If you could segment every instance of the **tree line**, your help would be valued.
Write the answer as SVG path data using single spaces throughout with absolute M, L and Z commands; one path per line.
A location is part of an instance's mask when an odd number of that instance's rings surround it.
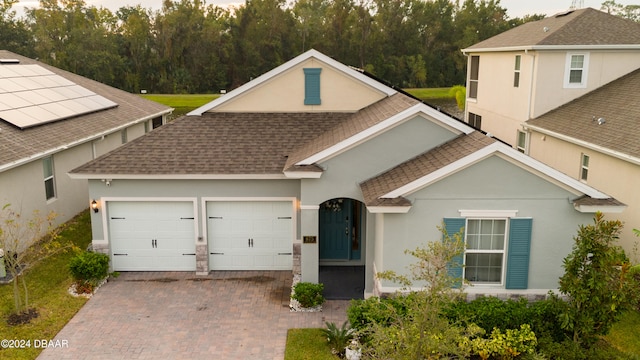
M 303 52 L 313 48 L 343 63 L 362 68 L 400 87 L 441 87 L 464 83 L 466 62 L 461 49 L 528 21 L 541 19 L 543 15 L 528 15 L 522 18 L 509 18 L 498 0 L 250 0 L 233 10 L 207 4 L 202 0 L 164 0 L 161 9 L 155 11 L 137 6 L 123 6 L 114 13 L 108 9 L 89 6 L 82 0 L 40 0 L 38 8 L 28 8 L 23 16 L 18 17 L 11 7 L 19 0 L 0 0 L 0 48 L 12 51 L 130 92 L 145 90 L 152 93 L 214 93 L 222 89 L 232 89 L 264 73 Z

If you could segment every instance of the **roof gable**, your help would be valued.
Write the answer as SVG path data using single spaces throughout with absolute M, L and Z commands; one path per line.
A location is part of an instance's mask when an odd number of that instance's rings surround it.
M 629 20 L 590 8 L 586 8 L 559 14 L 537 21 L 524 24 L 466 48 L 462 52 L 501 51 L 508 49 L 538 49 L 599 47 L 604 48 L 613 46 L 640 49 L 640 23 Z
M 542 177 L 571 191 L 579 198 L 586 196 L 600 203 L 605 202 L 608 207 L 614 202 L 620 210 L 625 206 L 609 196 L 542 163 L 519 152 L 512 148 L 478 132 L 458 136 L 459 137 L 397 166 L 390 170 L 360 184 L 366 204 L 375 211 L 386 212 L 395 206 L 404 207 L 408 212 L 406 196 L 422 189 L 490 156 L 500 156 L 525 169 L 534 175 Z
M 582 96 L 564 105 L 527 122 L 527 126 L 535 130 L 606 153 L 624 160 L 640 164 L 640 67 L 639 69 Z
M 336 73 L 349 78 L 363 86 L 379 94 L 379 98 L 392 95 L 397 92 L 390 87 L 367 76 L 315 50 L 310 50 L 302 54 L 243 85 L 203 106 L 190 112 L 188 115 L 201 115 L 206 112 L 215 111 L 247 111 L 243 108 L 238 109 L 232 108 L 232 103 L 254 92 L 258 92 L 269 84 L 286 75 L 292 70 L 306 66 L 310 66 L 327 67 Z M 288 92 L 300 92 L 300 89 L 296 90 L 291 87 L 297 84 L 288 84 L 288 86 L 276 89 L 279 93 L 278 98 L 287 99 L 282 95 Z M 281 107 L 271 104 L 267 101 L 266 106 L 275 106 L 273 112 L 278 112 L 287 111 Z M 255 112 L 265 112 L 270 110 L 262 107 Z M 271 90 L 265 90 L 265 93 L 268 97 Z M 303 83 L 298 84 L 302 90 Z M 343 111 L 346 109 L 338 109 L 334 111 Z M 324 110 L 313 109 L 315 111 L 326 111 Z M 313 108 L 307 107 L 308 110 Z
M 407 120 L 420 115 L 426 117 L 458 134 L 473 132 L 472 128 L 458 120 L 442 113 L 421 102 L 401 93 L 397 93 L 370 106 L 349 117 L 347 120 L 298 148 L 293 152 L 287 161 L 285 170 L 295 166 L 306 166 L 324 161 L 365 141 Z

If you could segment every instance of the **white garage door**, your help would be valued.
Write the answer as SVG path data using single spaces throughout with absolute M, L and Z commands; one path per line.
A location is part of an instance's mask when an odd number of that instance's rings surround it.
M 236 201 L 234 202 L 207 202 L 207 227 L 209 247 L 209 269 L 214 270 L 292 270 L 293 209 L 291 201 Z
M 108 202 L 108 218 L 113 267 L 115 271 L 194 271 L 196 267 L 195 250 L 195 235 L 193 203 L 189 202 Z

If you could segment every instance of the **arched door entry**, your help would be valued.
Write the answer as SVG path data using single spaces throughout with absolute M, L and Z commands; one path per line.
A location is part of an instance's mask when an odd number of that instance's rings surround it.
M 362 224 L 362 203 L 356 200 L 345 198 L 335 198 L 327 201 L 321 204 L 319 210 L 319 250 L 320 260 L 329 261 L 343 261 L 360 260 L 362 247 L 362 234 L 361 230 Z

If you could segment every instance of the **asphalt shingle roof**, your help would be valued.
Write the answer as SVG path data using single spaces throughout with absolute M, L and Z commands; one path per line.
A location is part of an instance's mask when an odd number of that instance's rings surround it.
M 538 127 L 627 155 L 640 158 L 640 67 L 639 69 L 607 84 L 560 107 L 527 122 L 530 125 Z M 605 123 L 599 124 L 598 119 L 603 118 Z
M 640 23 L 639 23 L 590 8 L 585 8 L 562 14 L 558 14 L 541 20 L 524 24 L 466 48 L 465 51 L 473 52 L 475 50 L 516 47 L 555 45 L 636 45 L 640 44 Z
M 65 71 L 8 51 L 0 50 L 0 59 L 18 59 L 22 65 L 29 64 L 36 64 L 118 104 L 117 107 L 22 130 L 0 119 L 0 166 L 14 163 L 75 142 L 95 136 L 136 121 L 145 118 L 171 112 L 171 108 L 155 102 L 144 99 L 138 96 L 69 72 Z M 9 64 L 0 66 L 13 66 Z
M 382 174 L 368 180 L 360 184 L 361 189 L 363 193 L 366 206 L 397 205 L 403 205 L 402 198 L 392 199 L 381 199 L 382 196 L 401 187 L 432 173 L 485 147 L 497 141 L 477 131 L 475 131 L 467 135 L 463 134 L 452 140 L 442 145 L 432 149 L 397 166 Z
M 287 170 L 300 161 L 323 150 L 363 131 L 391 117 L 396 114 L 411 107 L 419 103 L 419 101 L 401 93 L 397 93 L 389 97 L 386 97 L 379 101 L 355 113 L 343 122 L 323 133 L 311 141 L 298 147 L 290 156 L 285 166 Z
M 72 171 L 71 173 L 98 174 L 166 175 L 185 174 L 189 175 L 276 174 L 281 175 L 288 155 L 297 146 L 310 140 L 349 117 L 351 113 L 207 113 L 200 116 L 188 116 L 178 119 Z

